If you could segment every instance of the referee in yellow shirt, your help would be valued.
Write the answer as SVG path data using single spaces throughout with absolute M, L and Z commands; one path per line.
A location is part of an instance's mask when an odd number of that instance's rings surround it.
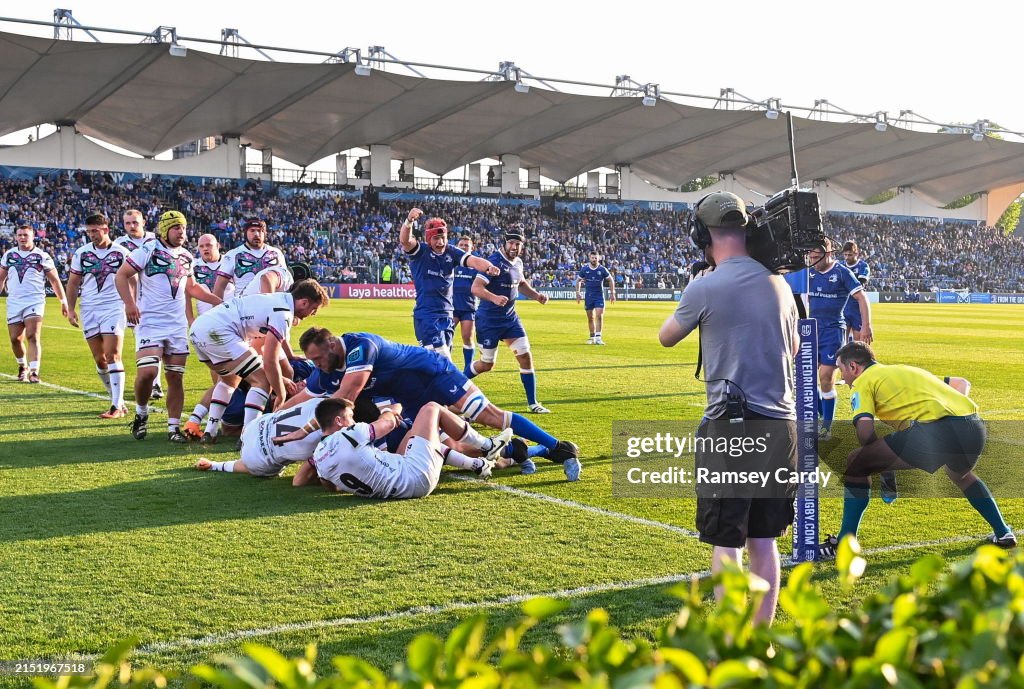
M 870 475 L 892 470 L 921 469 L 934 474 L 940 467 L 993 529 L 989 542 L 1005 548 L 1014 548 L 1017 543 L 1014 533 L 1004 520 L 987 486 L 973 471 L 986 443 L 986 428 L 978 413 L 978 406 L 968 397 L 969 383 L 961 377 L 943 380 L 922 369 L 904 365 L 884 365 L 877 362 L 870 346 L 862 342 L 852 342 L 838 349 L 836 360 L 844 380 L 851 387 L 853 420 L 861 447 L 850 453 L 844 478 L 844 509 L 839 537 L 829 536 L 822 545 L 822 556 L 833 555 L 837 542 L 849 534 L 856 534 L 870 498 Z M 876 436 L 874 426 L 876 418 L 897 430 L 883 439 Z

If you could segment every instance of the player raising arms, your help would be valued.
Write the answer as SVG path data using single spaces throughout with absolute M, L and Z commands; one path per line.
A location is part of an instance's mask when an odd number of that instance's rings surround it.
M 324 288 L 314 280 L 303 280 L 293 285 L 288 292 L 236 297 L 198 317 L 192 325 L 189 335 L 201 361 L 219 375 L 211 400 L 206 428 L 202 438 L 206 442 L 215 442 L 220 419 L 240 381 L 244 378 L 251 385 L 245 400 L 244 426 L 262 414 L 272 393 L 276 393 L 279 404 L 284 401 L 288 387 L 280 363 L 282 348 L 288 339 L 293 322 L 315 314 L 329 303 L 329 298 Z M 267 337 L 261 354 L 254 349 L 250 341 L 259 336 Z
M 810 265 L 809 314 L 818 324 L 819 358 L 818 374 L 820 395 L 820 406 L 819 413 L 822 419 L 821 436 L 823 440 L 831 439 L 831 427 L 834 419 L 837 394 L 834 387 L 836 363 L 836 353 L 845 341 L 845 324 L 843 313 L 848 300 L 853 299 L 858 305 L 862 318 L 862 327 L 857 339 L 869 344 L 873 339 L 870 306 L 862 286 L 850 270 L 833 259 L 831 242 L 827 239 L 825 248 L 812 250 L 808 255 Z
M 464 367 L 468 368 L 472 363 L 475 352 L 473 341 L 474 328 L 478 301 L 476 297 L 472 295 L 472 285 L 476 275 L 476 270 L 468 266 L 460 265 L 455 269 L 453 284 L 453 318 L 459 325 L 463 345 Z M 457 248 L 473 256 L 474 239 L 468 235 L 464 235 L 457 241 Z
M 163 359 L 167 380 L 167 415 L 168 439 L 176 444 L 188 442 L 179 428 L 184 399 L 183 377 L 189 350 L 186 336 L 188 327 L 185 310 L 186 295 L 216 305 L 221 300 L 196 282 L 192 273 L 193 255 L 183 246 L 187 238 L 187 220 L 180 211 L 164 212 L 160 217 L 155 238 L 129 254 L 115 277 L 117 289 L 124 303 L 127 322 L 136 324 L 136 357 L 137 371 L 135 383 L 136 414 L 130 428 L 134 439 L 144 440 L 148 432 L 149 401 L 159 362 Z
M 7 323 L 12 348 L 18 367 L 17 380 L 38 383 L 42 349 L 41 342 L 41 325 L 45 310 L 45 283 L 49 283 L 60 303 L 63 317 L 69 315 L 65 292 L 51 256 L 34 244 L 35 231 L 30 225 L 21 225 L 15 232 L 16 246 L 6 251 L 0 259 L 0 293 L 6 288 L 8 293 L 7 308 Z M 28 359 L 26 361 L 26 339 Z
M 576 287 L 576 300 L 578 304 L 581 300 L 581 287 L 585 289 L 585 298 L 584 307 L 587 315 L 590 337 L 586 344 L 605 345 L 602 339 L 603 315 L 605 306 L 604 293 L 604 284 L 608 282 L 610 301 L 614 304 L 616 297 L 614 281 L 609 271 L 600 262 L 600 255 L 595 251 L 591 251 L 589 255 L 589 263 L 580 269 Z
M 442 352 L 445 356 L 449 356 L 454 332 L 453 305 L 453 285 L 456 266 L 462 266 L 491 275 L 497 275 L 499 270 L 488 261 L 449 244 L 447 223 L 441 218 L 431 218 L 424 225 L 424 239 L 422 243 L 412 235 L 413 224 L 424 212 L 418 208 L 412 208 L 400 229 L 399 242 L 409 259 L 416 296 L 413 314 L 415 336 L 420 346 Z
M 520 226 L 505 233 L 505 243 L 503 248 L 490 257 L 490 262 L 499 268 L 498 276 L 489 276 L 482 273 L 476 276 L 473 286 L 473 294 L 481 299 L 477 323 L 477 339 L 481 348 L 481 358 L 466 369 L 465 374 L 470 379 L 493 368 L 496 360 L 499 343 L 503 341 L 508 345 L 519 363 L 521 382 L 525 391 L 529 410 L 537 414 L 546 414 L 551 412 L 537 401 L 536 380 L 529 340 L 515 307 L 517 297 L 519 293 L 546 305 L 548 297 L 536 291 L 525 277 L 521 255 L 525 241 L 524 232 Z
M 117 291 L 115 277 L 129 253 L 125 247 L 114 244 L 109 235 L 109 221 L 102 213 L 88 215 L 85 221 L 87 235 L 91 241 L 73 253 L 67 287 L 68 301 L 68 320 L 75 328 L 80 326 L 75 310 L 76 301 L 81 296 L 81 328 L 95 363 L 98 376 L 110 396 L 110 407 L 99 418 L 120 418 L 126 415 L 124 400 L 125 370 L 122 358 L 123 338 L 127 322 L 124 305 Z
M 455 453 L 440 442 L 439 427 L 450 435 L 462 421 L 438 404 L 430 401 L 416 413 L 411 429 L 401 444 L 402 454 L 391 453 L 376 447 L 376 440 L 395 430 L 400 422 L 399 410 L 392 408 L 382 409 L 380 418 L 372 423 L 354 423 L 354 404 L 346 399 L 330 398 L 319 402 L 316 409 L 316 421 L 324 436 L 310 460 L 299 469 L 293 481 L 296 486 L 320 483 L 329 490 L 348 493 L 361 497 L 381 499 L 408 499 L 426 497 L 436 488 L 446 456 Z

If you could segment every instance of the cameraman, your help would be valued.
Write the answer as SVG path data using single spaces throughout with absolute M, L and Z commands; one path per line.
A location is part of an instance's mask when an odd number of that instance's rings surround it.
M 730 457 L 725 453 L 705 452 L 701 446 L 696 454 L 697 466 L 727 466 L 732 470 L 753 471 L 796 466 L 796 439 L 793 359 L 798 347 L 796 306 L 787 283 L 749 255 L 746 243 L 747 212 L 743 200 L 729 192 L 716 192 L 705 197 L 696 205 L 689 235 L 714 270 L 687 285 L 675 313 L 665 321 L 658 335 L 661 345 L 673 347 L 699 326 L 700 345 L 706 360 L 706 408 L 696 438 L 732 436 L 763 437 L 767 450 Z M 737 495 L 736 488 L 698 486 L 696 522 L 701 541 L 713 545 L 712 572 L 718 572 L 728 559 L 742 566 L 742 548 L 748 547 L 751 571 L 767 581 L 770 587 L 757 612 L 756 620 L 770 624 L 777 605 L 780 577 L 780 560 L 775 539 L 784 534 L 793 520 L 793 487 L 775 485 L 774 471 L 770 490 L 756 494 L 750 489 Z

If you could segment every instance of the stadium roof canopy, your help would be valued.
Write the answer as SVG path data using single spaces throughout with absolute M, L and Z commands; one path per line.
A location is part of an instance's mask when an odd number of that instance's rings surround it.
M 417 166 L 439 175 L 482 158 L 518 153 L 524 167 L 539 167 L 544 176 L 562 181 L 599 167 L 629 164 L 636 174 L 668 189 L 706 175 L 729 173 L 752 188 L 771 191 L 790 185 L 786 119 L 767 119 L 764 110 L 725 110 L 697 107 L 658 99 L 653 107 L 643 105 L 641 97 L 605 97 L 573 94 L 532 87 L 524 94 L 514 81 L 460 81 L 420 78 L 376 70 L 361 76 L 353 63 L 284 63 L 233 58 L 191 50 L 184 57 L 171 54 L 166 43 L 92 43 L 50 39 L 0 32 L 0 136 L 42 123 L 74 123 L 80 132 L 149 157 L 186 141 L 226 133 L 303 167 L 343 149 L 389 143 L 396 158 L 415 158 Z M 844 123 L 795 118 L 801 181 L 824 180 L 856 200 L 902 185 L 940 205 L 966 194 L 1024 182 L 1024 144 L 966 134 L 924 133 L 890 125 L 878 132 L 873 123 Z

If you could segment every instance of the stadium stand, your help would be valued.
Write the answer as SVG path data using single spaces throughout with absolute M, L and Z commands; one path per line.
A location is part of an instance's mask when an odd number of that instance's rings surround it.
M 409 281 L 408 265 L 397 242 L 397 226 L 413 202 L 376 201 L 375 193 L 363 197 L 280 195 L 278 188 L 251 183 L 241 188 L 222 184 L 198 185 L 169 177 L 118 184 L 110 174 L 77 171 L 52 179 L 40 177 L 33 181 L 0 180 L 0 252 L 12 245 L 14 226 L 27 222 L 37 229 L 41 245 L 53 254 L 64 277 L 73 250 L 85 241 L 81 227 L 87 214 L 98 209 L 114 219 L 115 235 L 124 209 L 139 208 L 152 226 L 163 208 L 181 209 L 191 221 L 193 238 L 202 232 L 213 232 L 225 247 L 241 243 L 238 221 L 253 214 L 268 220 L 270 243 L 283 248 L 289 260 L 309 263 L 324 282 L 376 282 L 385 263 L 393 265 L 396 282 Z M 445 217 L 454 237 L 466 232 L 478 238 L 478 251 L 485 255 L 496 249 L 499 230 L 521 223 L 529 239 L 527 265 L 536 287 L 571 288 L 589 250 L 598 250 L 621 287 L 677 287 L 684 284 L 688 266 L 698 255 L 686 238 L 686 214 L 637 209 L 617 216 L 591 212 L 542 215 L 538 208 L 436 202 L 424 205 L 425 214 Z M 874 289 L 893 291 L 918 291 L 955 288 L 982 291 L 1024 291 L 1024 240 L 995 228 L 963 223 L 898 219 L 879 215 L 827 214 L 827 233 L 840 241 L 855 240 L 872 267 Z

